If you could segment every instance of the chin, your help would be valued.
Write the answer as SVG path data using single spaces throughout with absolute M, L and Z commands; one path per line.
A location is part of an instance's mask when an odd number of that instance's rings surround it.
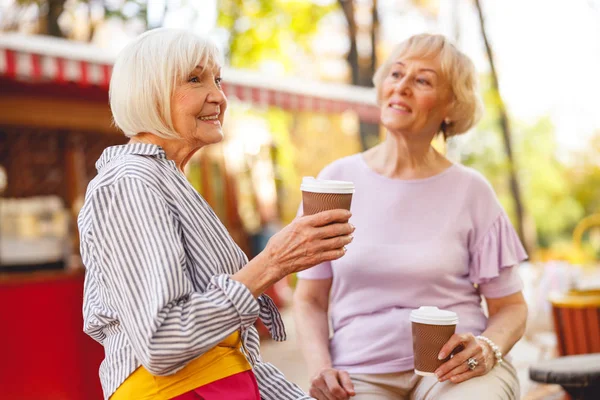
M 390 132 L 392 133 L 397 132 L 410 132 L 412 127 L 411 124 L 402 123 L 398 123 L 398 121 L 388 121 L 382 120 L 381 122 L 384 127 Z
M 205 134 L 201 136 L 201 139 L 204 143 L 209 144 L 215 144 L 220 142 L 223 141 L 224 137 L 222 130 L 219 130 L 219 132 L 212 132 L 208 135 Z

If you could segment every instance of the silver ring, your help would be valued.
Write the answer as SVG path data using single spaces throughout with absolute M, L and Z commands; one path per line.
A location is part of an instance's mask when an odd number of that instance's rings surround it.
M 474 358 L 472 357 L 467 360 L 468 369 L 469 368 L 472 372 L 478 365 L 478 361 Z

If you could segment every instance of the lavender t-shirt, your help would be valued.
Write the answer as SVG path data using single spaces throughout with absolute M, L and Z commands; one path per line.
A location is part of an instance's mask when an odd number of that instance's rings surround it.
M 481 294 L 490 298 L 502 297 L 521 291 L 522 283 L 514 267 L 527 257 L 522 245 L 490 185 L 480 173 L 456 163 L 437 175 L 425 179 L 411 180 L 391 179 L 378 174 L 367 165 L 361 155 L 357 154 L 332 163 L 321 172 L 320 178 L 353 181 L 356 189 L 351 208 L 353 215 L 350 221 L 357 229 L 345 256 L 338 260 L 321 264 L 298 274 L 301 279 L 332 279 L 329 311 L 334 333 L 329 345 L 334 367 L 354 373 L 387 373 L 413 369 L 412 337 L 409 316 L 410 311 L 424 305 L 455 311 L 459 317 L 458 332 L 471 332 L 476 335 L 486 330 L 486 318 L 481 307 Z

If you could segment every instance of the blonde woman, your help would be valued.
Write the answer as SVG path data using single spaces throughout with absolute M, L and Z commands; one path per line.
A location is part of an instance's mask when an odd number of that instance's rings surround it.
M 366 152 L 341 159 L 327 166 L 321 173 L 322 178 L 354 181 L 356 189 L 352 205 L 352 223 L 357 229 L 345 258 L 324 263 L 300 273 L 294 301 L 299 336 L 312 378 L 310 394 L 320 400 L 345 399 L 378 400 L 519 399 L 519 386 L 515 370 L 504 356 L 523 335 L 527 311 L 516 266 L 527 257 L 516 234 L 491 187 L 482 175 L 466 167 L 451 162 L 430 145 L 438 133 L 448 137 L 466 132 L 478 121 L 483 107 L 478 94 L 476 71 L 471 61 L 442 36 L 423 34 L 412 37 L 398 46 L 374 76 L 381 113 L 381 123 L 387 130 L 385 141 Z M 425 305 L 455 311 L 459 317 L 457 332 L 441 350 L 440 359 L 461 348 L 460 352 L 436 370 L 436 376 L 424 378 L 414 374 L 409 311 Z M 490 312 L 487 318 L 481 305 L 482 295 Z M 333 337 L 329 337 L 329 318 L 333 329 Z
M 129 144 L 107 148 L 97 162 L 98 175 L 89 185 L 78 222 L 81 238 L 81 251 L 86 270 L 84 297 L 84 331 L 104 346 L 105 358 L 100 367 L 100 377 L 105 399 L 195 399 L 214 400 L 305 399 L 309 397 L 289 381 L 273 366 L 260 360 L 258 333 L 252 324 L 260 317 L 276 340 L 285 340 L 285 332 L 281 318 L 273 303 L 263 292 L 286 275 L 343 256 L 345 245 L 351 241 L 348 210 L 336 210 L 298 219 L 271 238 L 265 250 L 250 262 L 234 242 L 211 208 L 187 181 L 182 171 L 191 156 L 201 148 L 222 141 L 222 127 L 227 101 L 222 91 L 219 53 L 209 41 L 182 30 L 158 29 L 145 33 L 124 48 L 116 60 L 110 84 L 110 103 L 115 123 L 130 139 Z

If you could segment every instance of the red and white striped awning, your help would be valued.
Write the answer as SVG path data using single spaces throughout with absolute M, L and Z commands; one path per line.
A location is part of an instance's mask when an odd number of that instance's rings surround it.
M 14 33 L 3 33 L 0 37 L 0 77 L 32 83 L 42 82 L 60 84 L 74 83 L 83 87 L 93 86 L 108 89 L 114 57 L 103 50 L 90 45 L 51 37 L 18 34 Z M 255 72 L 243 71 L 225 68 L 223 71 L 225 92 L 231 100 L 245 102 L 262 107 L 274 106 L 293 111 L 309 111 L 329 113 L 338 113 L 350 110 L 356 112 L 362 120 L 376 123 L 379 119 L 379 109 L 375 104 L 375 91 L 371 89 L 345 85 L 315 82 L 306 82 L 291 78 L 287 79 L 275 79 Z

